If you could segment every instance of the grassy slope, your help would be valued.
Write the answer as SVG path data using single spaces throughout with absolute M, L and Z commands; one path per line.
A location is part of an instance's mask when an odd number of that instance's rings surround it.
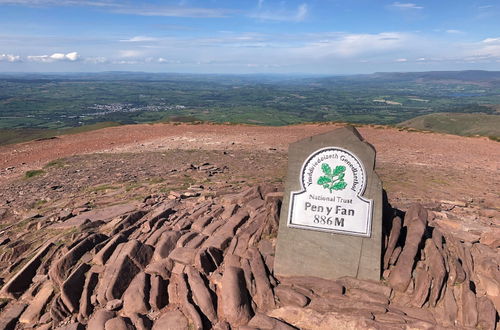
M 109 127 L 121 125 L 119 123 L 111 122 L 102 122 L 96 124 L 81 126 L 73 128 L 63 129 L 41 129 L 37 128 L 15 129 L 0 129 L 0 145 L 4 145 L 17 143 L 24 142 L 37 139 L 48 139 L 53 138 L 60 135 L 80 133 L 99 129 Z
M 476 114 L 442 113 L 437 113 L 417 117 L 407 121 L 402 122 L 397 126 L 413 128 L 421 130 L 426 130 L 467 136 L 472 135 L 490 136 L 500 138 L 500 115 Z

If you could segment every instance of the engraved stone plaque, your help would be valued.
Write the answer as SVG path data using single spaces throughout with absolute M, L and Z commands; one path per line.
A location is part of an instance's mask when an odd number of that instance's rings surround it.
M 362 196 L 366 186 L 366 176 L 364 167 L 360 160 L 350 151 L 337 147 L 327 147 L 315 151 L 307 158 L 302 167 L 301 174 L 302 191 L 291 192 L 288 222 L 289 227 L 330 232 L 341 234 L 354 235 L 369 237 L 371 232 L 372 202 Z
M 274 267 L 276 276 L 312 276 L 330 279 L 334 279 L 344 276 L 350 276 L 362 279 L 380 280 L 381 270 L 382 185 L 375 171 L 375 148 L 365 141 L 354 127 L 350 126 L 297 141 L 289 146 L 287 178 L 278 234 Z

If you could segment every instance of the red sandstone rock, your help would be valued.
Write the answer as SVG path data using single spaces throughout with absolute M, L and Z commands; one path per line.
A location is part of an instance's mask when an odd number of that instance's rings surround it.
M 133 324 L 137 330 L 150 330 L 152 327 L 152 321 L 148 318 L 139 314 L 133 314 L 129 316 L 129 317 Z
M 103 306 L 109 300 L 120 299 L 132 280 L 144 267 L 150 260 L 152 253 L 151 247 L 142 244 L 136 240 L 130 240 L 126 243 L 121 243 L 116 249 L 106 264 L 106 267 L 98 286 L 97 295 L 99 301 Z
M 174 264 L 172 260 L 168 258 L 164 259 L 160 261 L 152 262 L 146 266 L 145 271 L 147 274 L 160 276 L 165 280 L 166 280 L 171 277 L 171 272 L 173 268 Z
M 389 284 L 395 289 L 403 293 L 407 288 L 411 278 L 411 274 L 415 261 L 416 254 L 427 224 L 427 212 L 420 204 L 415 204 L 407 211 L 405 218 L 405 227 L 407 227 L 407 235 L 405 245 L 399 257 L 396 265 L 389 275 Z
M 139 272 L 134 278 L 130 283 L 130 284 L 123 294 L 123 311 L 125 315 L 130 315 L 134 313 L 140 313 L 145 314 L 150 310 L 149 302 L 146 298 L 149 293 L 149 275 L 143 272 Z
M 169 259 L 170 258 L 175 261 L 185 265 L 191 265 L 194 263 L 194 259 L 197 252 L 197 250 L 189 248 L 181 247 L 177 247 L 179 248 L 175 248 L 169 255 Z
M 424 252 L 426 256 L 426 263 L 428 266 L 428 270 L 432 279 L 432 285 L 429 298 L 429 302 L 432 307 L 436 306 L 437 301 L 441 296 L 445 278 L 447 273 L 443 257 L 441 253 L 436 246 L 434 240 L 427 240 L 425 246 Z
M 120 309 L 123 305 L 123 300 L 119 299 L 113 299 L 115 300 L 108 301 L 105 307 L 106 309 L 110 311 L 114 311 Z
M 40 314 L 49 301 L 53 294 L 54 290 L 51 281 L 46 281 L 41 288 L 29 305 L 20 317 L 19 320 L 20 323 L 31 324 L 39 320 Z
M 375 303 L 383 305 L 388 305 L 390 300 L 386 297 L 382 295 L 361 289 L 354 288 L 350 288 L 346 293 L 346 296 L 351 297 L 354 299 L 363 301 L 371 303 Z
M 87 237 L 77 244 L 62 257 L 54 263 L 52 265 L 49 271 L 49 276 L 54 283 L 60 286 L 65 280 L 69 273 L 71 269 L 80 259 L 84 254 L 94 248 L 94 246 L 108 238 L 107 236 L 100 234 L 94 234 Z
M 84 287 L 85 279 L 86 278 L 85 274 L 90 268 L 90 266 L 86 264 L 80 264 L 68 277 L 64 282 L 61 287 L 61 299 L 64 303 L 70 312 L 78 312 L 80 298 Z
M 480 243 L 488 246 L 492 248 L 500 248 L 500 228 L 490 228 L 480 236 Z
M 224 272 L 221 283 L 220 303 L 221 307 L 222 316 L 234 327 L 246 324 L 248 323 L 252 316 L 252 312 L 246 286 L 241 268 L 231 267 L 227 267 Z
M 136 329 L 123 318 L 118 316 L 118 317 L 113 318 L 106 321 L 105 326 L 105 330 L 134 330 Z
M 274 288 L 274 293 L 278 298 L 281 306 L 290 306 L 303 307 L 307 305 L 309 301 L 307 297 L 300 293 L 292 289 L 290 286 L 281 285 Z
M 270 285 L 265 265 L 259 252 L 254 246 L 248 249 L 251 256 L 250 264 L 256 287 L 256 292 L 253 296 L 253 300 L 257 305 L 260 310 L 265 311 L 276 308 L 272 289 Z
M 412 302 L 414 306 L 418 307 L 422 307 L 428 298 L 432 279 L 422 262 L 418 262 L 415 271 L 415 289 L 414 289 Z
M 311 301 L 307 307 L 319 312 L 326 312 L 331 311 L 344 312 L 347 314 L 352 313 L 352 311 L 361 311 L 371 313 L 387 313 L 387 305 L 383 305 L 378 303 L 368 302 L 355 299 L 351 299 L 343 296 L 340 296 L 333 299 L 331 298 L 317 297 L 319 298 L 314 297 Z
M 458 315 L 458 319 L 461 324 L 466 327 L 475 327 L 478 320 L 478 316 L 476 300 L 474 293 L 470 290 L 468 280 L 460 285 L 459 293 L 460 295 L 460 300 L 461 304 L 459 306 Z
M 181 235 L 179 232 L 173 231 L 165 231 L 160 237 L 156 245 L 154 253 L 152 259 L 155 261 L 159 261 L 163 259 L 168 257 L 168 256 L 175 248 L 177 241 Z
M 185 245 L 185 247 L 190 248 L 196 249 L 200 247 L 208 237 L 202 234 L 198 234 Z
M 27 305 L 19 303 L 15 303 L 10 305 L 6 308 L 2 312 L 0 316 L 0 329 L 14 329 L 19 317 L 23 312 Z
M 353 288 L 360 289 L 384 296 L 385 298 L 389 298 L 391 295 L 392 289 L 388 286 L 376 281 L 361 280 L 351 277 L 341 277 L 336 281 L 347 288 Z
M 319 295 L 336 297 L 342 295 L 344 290 L 343 286 L 339 283 L 335 281 L 320 278 L 312 277 L 298 276 L 296 277 L 287 277 L 279 278 L 281 283 L 294 286 L 300 286 L 312 290 L 314 293 Z
M 402 226 L 402 219 L 398 216 L 397 216 L 392 219 L 392 223 L 391 232 L 390 230 L 387 246 L 384 255 L 383 261 L 384 263 L 383 267 L 386 269 L 388 268 L 390 259 L 393 253 L 396 246 L 396 244 L 399 238 Z
M 173 311 L 168 311 L 161 315 L 159 319 L 155 321 L 152 330 L 180 329 L 188 329 L 188 322 L 186 318 L 183 313 L 178 310 L 171 310 Z
M 481 297 L 477 299 L 477 306 L 478 318 L 477 327 L 480 329 L 494 329 L 496 324 L 496 320 L 497 312 L 492 302 L 486 297 Z
M 191 230 L 193 230 L 197 232 L 201 232 L 206 226 L 210 224 L 214 217 L 211 215 L 208 215 L 195 219 L 191 227 Z
M 273 318 L 261 313 L 258 313 L 249 321 L 248 326 L 258 329 L 269 330 L 291 330 L 295 329 L 295 328 L 277 319 Z
M 179 277 L 178 288 L 179 297 L 181 305 L 181 309 L 183 312 L 190 320 L 195 329 L 199 330 L 203 330 L 203 322 L 200 315 L 194 306 L 189 300 L 189 289 L 186 281 L 185 274 L 181 274 Z
M 455 325 L 457 318 L 458 309 L 456 303 L 455 298 L 453 294 L 453 290 L 449 289 L 450 288 L 445 287 L 442 298 L 439 302 L 436 307 L 436 318 L 439 323 L 440 324 L 446 327 L 451 327 Z
M 150 284 L 149 303 L 151 307 L 155 310 L 160 310 L 168 304 L 167 287 L 167 283 L 161 276 L 155 275 L 150 275 Z
M 92 312 L 93 306 L 91 302 L 91 296 L 98 282 L 98 274 L 90 270 L 87 274 L 85 280 L 80 300 L 79 312 L 78 319 L 80 321 L 86 320 Z
M 306 308 L 302 308 L 287 306 L 274 310 L 267 315 L 284 321 L 298 328 L 311 329 L 331 330 L 332 329 L 377 329 L 375 322 L 370 319 L 359 317 L 353 317 L 342 313 L 332 312 L 322 313 Z
M 194 301 L 201 311 L 213 325 L 217 320 L 217 315 L 214 307 L 214 303 L 212 299 L 212 296 L 203 279 L 198 271 L 192 267 L 188 267 L 187 270 L 188 280 Z
M 197 254 L 195 255 L 194 262 L 194 266 L 200 271 L 207 275 L 216 270 L 223 260 L 222 253 L 220 250 L 213 247 L 209 247 L 207 248 L 198 250 Z
M 4 285 L 0 291 L 0 298 L 15 298 L 19 297 L 22 293 L 28 289 L 37 270 L 41 263 L 41 259 L 49 250 L 53 244 L 51 241 L 42 246 L 37 254 L 30 259 L 28 263 L 24 266 L 8 281 Z
M 112 254 L 117 245 L 126 241 L 126 237 L 124 235 L 118 234 L 110 239 L 102 249 L 94 256 L 93 260 L 92 260 L 94 264 L 100 265 L 104 265 L 109 258 Z
M 101 310 L 96 311 L 89 320 L 87 327 L 88 329 L 97 330 L 105 330 L 105 325 L 107 321 L 113 318 L 115 314 L 113 312 L 103 309 L 99 309 Z

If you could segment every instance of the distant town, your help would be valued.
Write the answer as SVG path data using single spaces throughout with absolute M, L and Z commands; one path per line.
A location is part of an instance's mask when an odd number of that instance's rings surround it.
M 95 104 L 87 108 L 90 110 L 96 110 L 96 112 L 86 113 L 80 116 L 82 117 L 89 116 L 104 115 L 121 112 L 127 113 L 143 111 L 152 112 L 164 111 L 169 110 L 182 110 L 187 108 L 183 105 L 169 105 L 162 103 L 155 105 L 138 106 L 128 103 L 112 103 L 110 104 Z

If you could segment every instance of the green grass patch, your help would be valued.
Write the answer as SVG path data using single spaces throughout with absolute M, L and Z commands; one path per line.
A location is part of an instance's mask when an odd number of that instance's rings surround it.
M 41 199 L 40 200 L 36 200 L 33 204 L 33 208 L 38 208 L 47 203 L 47 200 Z
M 89 192 L 97 192 L 109 190 L 114 190 L 122 188 L 119 186 L 114 185 L 110 184 L 103 184 L 101 185 L 95 186 L 88 189 Z
M 51 161 L 44 166 L 43 168 L 61 168 L 65 166 L 66 164 L 66 162 L 62 159 L 57 159 L 52 161 Z
M 141 187 L 142 185 L 140 183 L 134 182 L 130 182 L 132 183 L 127 183 L 125 186 L 125 191 L 128 192 L 137 188 Z
M 498 136 L 488 136 L 489 139 L 497 142 L 500 142 L 500 137 Z
M 448 113 L 436 113 L 417 117 L 399 124 L 397 125 L 409 131 L 413 130 L 422 131 L 430 131 L 467 136 L 472 136 L 476 135 L 492 137 L 500 140 L 500 115 L 494 115 L 479 113 L 470 114 Z
M 39 169 L 41 170 L 30 170 L 26 172 L 24 177 L 27 179 L 42 175 L 47 172 L 44 172 L 46 171 Z
M 156 184 L 161 183 L 165 181 L 165 179 L 161 177 L 153 177 L 148 180 L 148 183 L 152 184 Z
M 55 139 L 59 136 L 64 135 L 81 133 L 100 129 L 108 127 L 119 126 L 120 124 L 116 122 L 101 122 L 99 123 L 70 128 L 56 129 L 32 128 L 0 128 L 0 145 L 5 145 L 35 140 L 41 140 Z

